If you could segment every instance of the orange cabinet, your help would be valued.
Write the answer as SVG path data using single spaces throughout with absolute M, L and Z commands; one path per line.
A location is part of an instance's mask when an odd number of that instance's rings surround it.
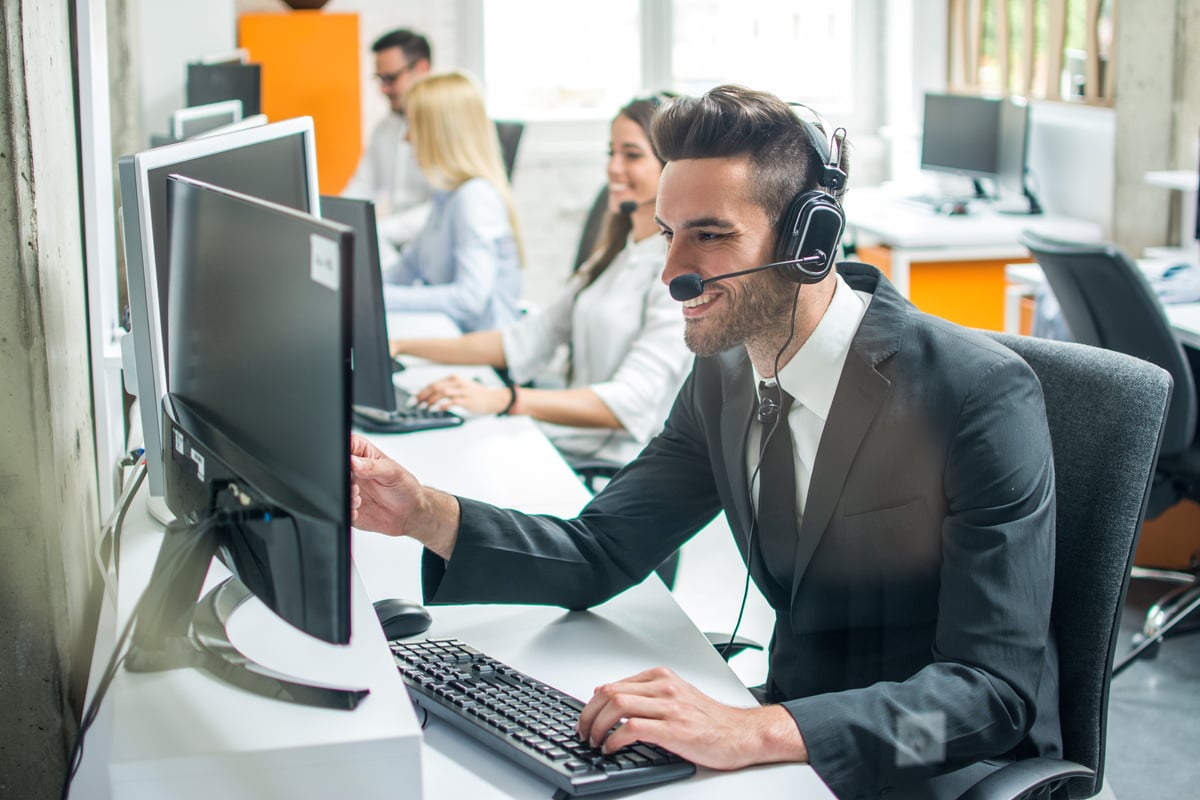
M 359 45 L 359 15 L 354 13 L 329 13 L 321 11 L 290 11 L 277 13 L 242 14 L 238 21 L 239 46 L 247 49 L 251 60 L 262 65 L 262 111 L 272 122 L 299 116 L 311 116 L 314 121 L 318 173 L 320 192 L 337 195 L 350 179 L 361 153 L 361 56 Z

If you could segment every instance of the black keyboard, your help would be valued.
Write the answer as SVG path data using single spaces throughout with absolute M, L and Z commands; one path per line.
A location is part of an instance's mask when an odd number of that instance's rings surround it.
M 568 796 L 595 794 L 683 778 L 695 773 L 695 765 L 657 746 L 639 743 L 608 755 L 578 740 L 575 727 L 584 703 L 534 679 L 453 638 L 389 642 L 394 659 L 415 703 L 554 785 Z
M 355 405 L 353 409 L 353 422 L 363 429 L 371 432 L 404 433 L 457 426 L 463 423 L 463 417 L 445 410 L 438 410 L 412 405 L 405 405 L 394 411 L 390 411 Z

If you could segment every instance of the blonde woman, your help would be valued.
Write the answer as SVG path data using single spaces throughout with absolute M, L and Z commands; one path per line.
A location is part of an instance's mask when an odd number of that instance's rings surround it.
M 383 291 L 388 311 L 438 311 L 449 315 L 464 332 L 492 329 L 518 319 L 521 290 L 522 245 L 510 189 L 501 158 L 495 126 L 486 113 L 483 98 L 475 82 L 461 72 L 430 75 L 414 83 L 407 94 L 408 134 L 419 166 L 434 189 L 429 220 L 405 250 L 397 266 L 389 271 Z

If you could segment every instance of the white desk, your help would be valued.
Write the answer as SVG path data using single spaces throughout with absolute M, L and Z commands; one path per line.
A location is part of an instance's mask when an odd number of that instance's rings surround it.
M 956 216 L 937 213 L 928 206 L 904 199 L 893 190 L 868 188 L 849 191 L 844 201 L 848 227 L 856 234 L 860 258 L 883 269 L 897 289 L 923 310 L 968 326 L 999 330 L 1003 328 L 1005 282 L 1004 265 L 1030 257 L 1018 240 L 1022 230 L 1031 229 L 1056 238 L 1080 241 L 1098 240 L 1104 233 L 1100 224 L 1053 215 L 1015 215 L 999 213 L 984 203 L 973 203 L 969 214 Z
M 352 543 L 357 573 L 354 588 L 354 644 L 337 654 L 324 653 L 313 667 L 313 650 L 330 649 L 289 630 L 254 600 L 236 614 L 229 633 L 238 644 L 270 665 L 308 664 L 307 677 L 370 686 L 372 693 L 355 712 L 321 711 L 262 700 L 189 670 L 151 675 L 120 674 L 106 702 L 112 745 L 85 749 L 85 765 L 74 798 L 205 798 L 407 797 L 420 784 L 423 798 L 548 798 L 552 789 L 523 770 L 436 720 L 430 721 L 419 750 L 420 766 L 405 764 L 403 748 L 414 716 L 368 601 L 392 596 L 420 598 L 418 544 L 354 530 Z M 514 605 L 433 607 L 434 625 L 429 635 L 456 636 L 525 671 L 586 700 L 596 685 L 657 665 L 667 665 L 722 702 L 750 706 L 754 700 L 653 574 L 648 580 L 589 612 Z M 456 428 L 401 435 L 372 435 L 378 445 L 431 485 L 532 512 L 572 514 L 588 500 L 586 491 L 529 418 L 477 417 Z M 646 797 L 723 799 L 743 792 L 826 799 L 832 795 L 809 766 L 775 764 L 726 774 L 702 769 L 694 778 L 644 790 Z M 125 543 L 135 555 L 124 558 L 120 608 L 125 611 L 151 567 L 158 528 L 139 505 L 129 515 Z M 105 784 L 104 761 L 112 778 L 111 794 Z

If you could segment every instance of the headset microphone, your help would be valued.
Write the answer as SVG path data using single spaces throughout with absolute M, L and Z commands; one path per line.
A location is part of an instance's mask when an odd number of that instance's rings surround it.
M 632 215 L 641 206 L 655 203 L 655 198 L 651 198 L 650 200 L 638 201 L 629 200 L 621 202 L 618 207 L 619 213 L 626 215 Z
M 684 274 L 671 280 L 668 286 L 671 297 L 678 301 L 685 301 L 700 296 L 707 284 L 768 269 L 783 267 L 812 266 L 824 264 L 828 256 L 822 251 L 818 250 L 811 255 L 805 257 L 774 262 L 748 269 L 716 276 L 705 279 L 695 273 Z

